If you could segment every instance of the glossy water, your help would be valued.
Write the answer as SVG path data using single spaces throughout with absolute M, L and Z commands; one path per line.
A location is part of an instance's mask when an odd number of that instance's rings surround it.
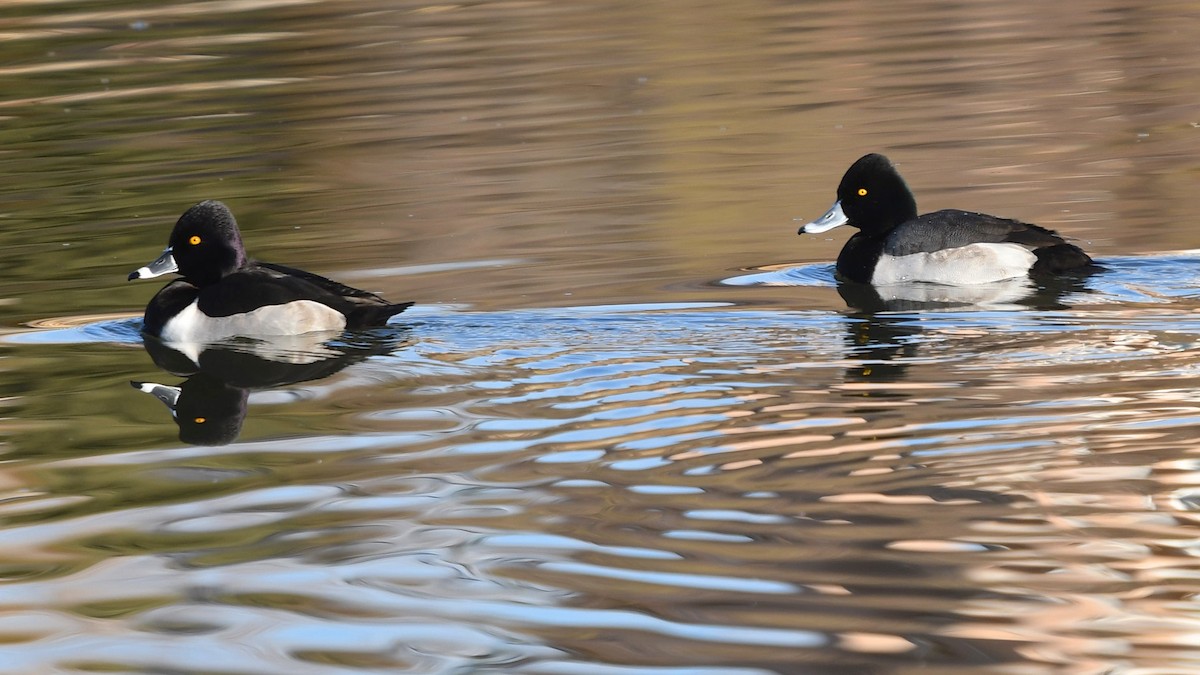
M 693 2 L 489 2 L 454 4 L 301 0 L 138 3 L 31 1 L 0 6 L 0 162 L 7 182 L 0 214 L 0 451 L 0 668 L 3 672 L 308 673 L 1191 673 L 1197 670 L 1200 376 L 1200 228 L 1197 8 L 1188 3 Z M 228 345 L 199 354 L 200 369 L 139 339 L 140 312 L 158 282 L 125 283 L 125 274 L 157 256 L 178 213 L 200 198 L 223 198 L 240 217 L 251 252 L 419 304 L 390 327 L 362 334 Z M 896 159 L 924 209 L 966 207 L 1042 223 L 1080 241 L 1107 269 L 1087 279 L 1044 287 L 839 289 L 830 267 L 846 233 L 797 239 L 793 218 L 820 215 L 848 163 L 871 150 Z

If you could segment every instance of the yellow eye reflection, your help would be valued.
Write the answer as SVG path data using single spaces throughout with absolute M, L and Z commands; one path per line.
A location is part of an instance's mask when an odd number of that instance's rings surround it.
M 194 235 L 189 238 L 189 244 L 193 245 L 197 245 L 201 243 L 201 239 L 198 235 Z
M 202 424 L 206 422 L 206 418 L 202 417 L 197 417 L 192 421 L 197 424 Z
M 865 196 L 868 194 L 868 190 L 865 188 L 859 188 L 857 191 L 858 196 Z M 197 242 L 192 242 L 195 243 Z

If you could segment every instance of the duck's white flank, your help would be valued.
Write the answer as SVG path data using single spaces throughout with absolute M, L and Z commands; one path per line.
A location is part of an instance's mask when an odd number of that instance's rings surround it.
M 978 243 L 960 247 L 931 252 L 899 256 L 882 255 L 875 268 L 871 281 L 875 286 L 911 282 L 924 282 L 955 285 L 981 284 L 1025 276 L 1036 261 L 1036 255 L 1024 246 L 1013 243 Z
M 199 310 L 195 301 L 166 322 L 161 333 L 161 339 L 167 342 L 212 342 L 236 336 L 268 336 L 295 335 L 318 331 L 342 331 L 346 325 L 346 317 L 339 312 L 316 301 L 302 300 L 280 305 L 265 306 L 247 313 L 224 317 L 208 317 Z

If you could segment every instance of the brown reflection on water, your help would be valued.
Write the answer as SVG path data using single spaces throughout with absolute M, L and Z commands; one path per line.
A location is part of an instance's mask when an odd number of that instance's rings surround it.
M 927 210 L 956 205 L 1056 226 L 1099 254 L 1200 247 L 1185 224 L 1198 209 L 1189 180 L 1200 135 L 1192 115 L 1197 66 L 1188 58 L 1188 5 L 1137 7 L 1098 1 L 1058 8 L 1026 3 L 936 5 L 925 3 L 632 3 L 615 1 L 583 3 L 491 3 L 433 6 L 370 2 L 226 3 L 222 12 L 187 3 L 157 7 L 56 3 L 53 16 L 28 8 L 14 18 L 5 77 L 14 93 L 0 102 L 10 119 L 9 166 L 24 176 L 10 201 L 13 222 L 50 223 L 75 247 L 96 219 L 105 222 L 109 243 L 138 250 L 161 245 L 162 232 L 186 205 L 204 197 L 223 197 L 244 218 L 253 252 L 332 273 L 499 258 L 524 261 L 477 271 L 380 278 L 378 291 L 429 301 L 467 301 L 483 307 L 694 298 L 697 279 L 719 278 L 726 270 L 787 260 L 832 260 L 843 239 L 795 238 L 792 220 L 827 207 L 841 171 L 858 155 L 873 150 L 892 154 Z M 2 235 L 24 275 L 51 257 L 61 285 L 101 272 L 82 249 L 54 252 L 18 229 Z M 88 303 L 123 310 L 142 296 L 113 281 L 114 293 L 84 293 Z

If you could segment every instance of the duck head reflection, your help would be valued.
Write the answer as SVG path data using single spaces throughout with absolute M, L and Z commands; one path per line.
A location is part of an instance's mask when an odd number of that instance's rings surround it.
M 313 334 L 266 340 L 243 339 L 213 344 L 168 344 L 148 336 L 142 343 L 156 365 L 170 374 L 187 378 L 174 386 L 145 381 L 131 381 L 132 387 L 156 397 L 168 407 L 179 429 L 179 439 L 184 443 L 207 446 L 227 445 L 237 439 L 247 412 L 249 393 L 326 378 L 370 356 L 390 353 L 403 344 L 406 338 L 390 328 L 385 335 L 382 331 L 355 334 L 350 342 L 340 335 Z

